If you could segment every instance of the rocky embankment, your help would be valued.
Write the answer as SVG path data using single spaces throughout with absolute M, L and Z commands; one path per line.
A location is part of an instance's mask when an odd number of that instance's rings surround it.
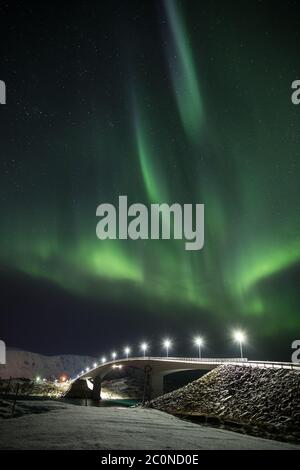
M 126 399 L 134 399 L 141 400 L 143 395 L 143 390 L 141 385 L 135 378 L 131 377 L 126 377 L 118 379 L 103 381 L 102 387 L 102 391 L 105 391 L 107 398 L 112 398 L 116 396 Z
M 203 377 L 180 389 L 153 400 L 147 404 L 147 406 L 201 422 L 230 428 L 275 439 L 300 442 L 300 374 L 295 371 L 280 369 L 264 369 L 256 367 L 225 365 L 214 370 Z

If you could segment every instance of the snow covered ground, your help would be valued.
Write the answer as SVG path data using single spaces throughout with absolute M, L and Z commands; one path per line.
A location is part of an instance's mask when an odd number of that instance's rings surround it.
M 131 450 L 162 450 L 247 449 L 269 450 L 284 449 L 300 449 L 299 446 L 282 443 L 244 435 L 224 430 L 206 427 L 184 421 L 160 411 L 152 409 L 111 407 L 103 408 L 79 406 L 59 402 L 42 400 L 18 402 L 19 417 L 8 419 L 0 418 L 0 449 L 52 449 Z

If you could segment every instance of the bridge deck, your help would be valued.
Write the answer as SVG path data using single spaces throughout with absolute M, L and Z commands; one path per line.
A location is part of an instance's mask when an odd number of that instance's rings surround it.
M 184 369 L 188 370 L 190 365 L 192 369 L 197 368 L 197 365 L 204 369 L 206 365 L 209 370 L 221 365 L 230 364 L 253 367 L 289 369 L 295 370 L 300 372 L 300 364 L 284 362 L 264 361 L 250 361 L 246 358 L 212 358 L 168 357 L 160 357 L 144 356 L 142 357 L 121 358 L 98 364 L 96 367 L 92 367 L 77 376 L 74 380 L 94 377 L 98 373 L 111 367 L 124 366 L 141 366 L 145 367 L 147 364 L 152 365 L 156 364 L 162 366 L 170 365 L 170 369 L 174 369 L 177 365 L 179 369 Z

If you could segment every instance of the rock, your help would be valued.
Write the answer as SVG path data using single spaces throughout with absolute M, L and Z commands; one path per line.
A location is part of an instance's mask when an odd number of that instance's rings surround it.
M 266 369 L 241 365 L 223 365 L 187 386 L 151 401 L 149 406 L 165 411 L 174 412 L 192 412 L 202 415 L 207 415 L 215 423 L 220 417 L 225 424 L 231 422 L 230 428 L 237 423 L 241 426 L 247 426 L 257 433 L 268 436 L 300 442 L 299 430 L 300 412 L 300 375 L 294 371 L 283 369 Z

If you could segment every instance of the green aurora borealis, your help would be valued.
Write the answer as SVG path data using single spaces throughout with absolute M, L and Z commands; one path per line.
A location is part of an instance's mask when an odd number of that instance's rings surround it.
M 47 36 L 47 26 L 35 19 L 41 42 L 35 54 L 27 50 L 34 41 L 26 28 L 18 39 L 18 75 L 11 90 L 9 77 L 4 77 L 8 91 L 8 104 L 1 111 L 1 120 L 5 120 L 1 154 L 1 257 L 3 265 L 34 278 L 50 281 L 73 295 L 94 299 L 103 298 L 115 303 L 134 302 L 143 316 L 143 305 L 151 306 L 161 315 L 172 315 L 175 309 L 183 319 L 186 306 L 201 320 L 203 314 L 230 323 L 232 318 L 243 325 L 255 320 L 264 334 L 299 331 L 300 193 L 300 108 L 291 104 L 291 83 L 300 76 L 298 50 L 292 41 L 295 31 L 275 20 L 276 12 L 269 10 L 263 2 L 246 2 L 238 7 L 229 2 L 180 2 L 168 0 L 148 4 L 113 2 L 111 7 L 75 6 L 69 17 L 65 11 L 56 31 Z M 99 241 L 96 237 L 96 207 L 103 202 L 117 203 L 118 195 L 128 195 L 128 203 L 205 203 L 205 246 L 201 252 L 186 252 L 181 241 Z M 7 55 L 11 73 L 15 44 L 13 39 L 7 41 Z

